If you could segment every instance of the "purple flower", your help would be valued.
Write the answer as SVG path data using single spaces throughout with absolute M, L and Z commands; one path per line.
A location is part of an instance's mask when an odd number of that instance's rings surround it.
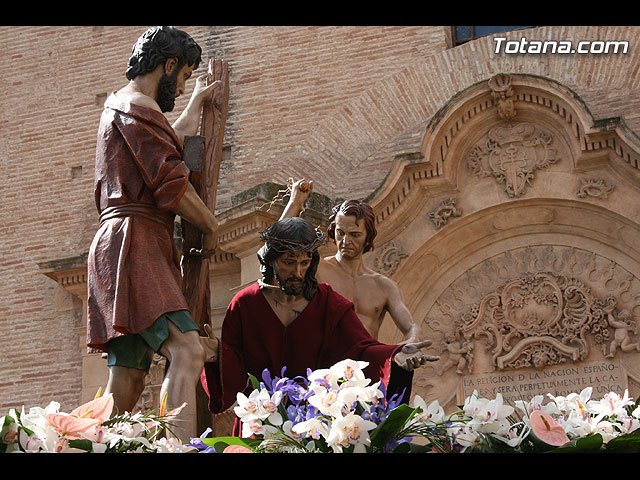
M 212 429 L 209 427 L 203 432 L 199 438 L 193 438 L 192 436 L 190 443 L 184 445 L 193 447 L 197 449 L 201 453 L 217 453 L 214 447 L 205 444 L 202 439 L 204 438 L 212 432 Z

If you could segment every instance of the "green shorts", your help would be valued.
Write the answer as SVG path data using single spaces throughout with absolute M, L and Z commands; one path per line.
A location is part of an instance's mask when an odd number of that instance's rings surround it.
M 182 333 L 194 330 L 199 331 L 198 326 L 186 309 L 167 313 L 161 316 L 147 329 L 137 334 L 129 334 L 112 339 L 106 344 L 107 350 L 107 366 L 121 366 L 143 370 L 148 372 L 152 363 L 153 352 L 158 352 L 164 341 L 169 337 L 168 321 L 170 321 L 180 329 Z

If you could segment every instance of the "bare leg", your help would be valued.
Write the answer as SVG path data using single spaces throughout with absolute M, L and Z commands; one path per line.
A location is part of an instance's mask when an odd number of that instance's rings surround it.
M 168 322 L 169 330 L 169 337 L 163 344 L 159 352 L 168 359 L 170 363 L 161 388 L 161 399 L 167 394 L 167 411 L 179 407 L 186 402 L 186 406 L 178 417 L 171 428 L 172 432 L 182 441 L 188 441 L 193 437 L 198 437 L 197 424 L 196 386 L 204 365 L 205 353 L 199 341 L 199 333 L 195 331 L 182 333 L 172 322 Z
M 114 403 L 113 415 L 127 412 L 131 413 L 144 389 L 146 372 L 139 369 L 119 366 L 113 366 L 109 368 L 109 378 L 105 394 L 113 393 Z

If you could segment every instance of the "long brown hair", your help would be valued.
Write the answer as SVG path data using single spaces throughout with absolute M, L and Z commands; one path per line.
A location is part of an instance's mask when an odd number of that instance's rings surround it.
M 345 215 L 354 215 L 359 220 L 364 219 L 367 234 L 363 250 L 363 253 L 374 250 L 374 245 L 373 241 L 377 234 L 375 226 L 375 216 L 373 210 L 370 205 L 357 200 L 345 200 L 342 204 L 335 206 L 329 219 L 329 226 L 327 231 L 328 237 L 335 241 L 335 219 L 338 213 Z

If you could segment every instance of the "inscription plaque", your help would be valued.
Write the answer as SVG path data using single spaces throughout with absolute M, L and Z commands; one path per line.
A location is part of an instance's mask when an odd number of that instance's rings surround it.
M 591 386 L 593 389 L 592 398 L 599 399 L 609 392 L 615 392 L 622 395 L 628 387 L 628 376 L 618 362 L 612 361 L 595 361 L 571 364 L 567 363 L 542 369 L 523 369 L 464 375 L 460 381 L 457 402 L 461 405 L 476 389 L 480 398 L 493 399 L 499 392 L 503 397 L 505 402 L 513 405 L 516 400 L 523 400 L 527 401 L 537 395 L 545 395 L 549 393 L 556 396 L 565 396 L 571 393 L 579 393 L 585 388 Z

